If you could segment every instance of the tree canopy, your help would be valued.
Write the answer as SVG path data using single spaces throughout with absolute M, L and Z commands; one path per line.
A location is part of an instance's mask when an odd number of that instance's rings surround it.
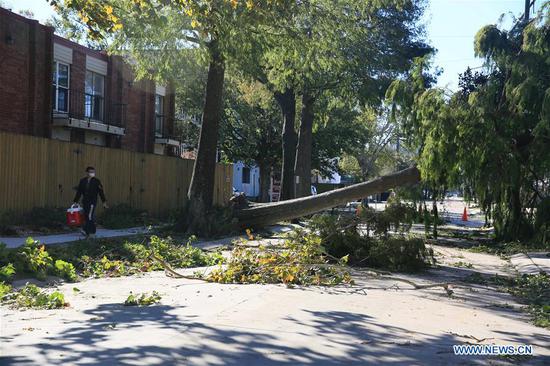
M 541 227 L 549 199 L 550 157 L 547 151 L 550 146 L 550 45 L 548 39 L 550 28 L 549 3 L 545 3 L 537 17 L 526 24 L 521 22 L 509 31 L 490 25 L 483 27 L 476 35 L 474 48 L 476 55 L 485 58 L 486 66 L 480 73 L 467 69 L 460 79 L 460 90 L 452 94 L 440 88 L 430 88 L 421 64 L 408 81 L 396 81 L 387 92 L 391 100 L 401 102 L 401 112 L 407 112 L 406 125 L 419 152 L 418 164 L 424 180 L 442 193 L 445 188 L 461 185 L 470 188 L 486 212 L 492 216 L 497 236 L 506 240 L 526 238 L 541 234 Z

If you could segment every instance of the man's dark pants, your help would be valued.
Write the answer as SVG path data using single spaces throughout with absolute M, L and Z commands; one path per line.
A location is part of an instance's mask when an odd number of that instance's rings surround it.
M 87 235 L 93 234 L 97 233 L 96 232 L 95 213 L 97 204 L 97 202 L 89 202 L 85 200 L 83 202 L 83 207 L 85 215 L 85 222 L 83 228 Z

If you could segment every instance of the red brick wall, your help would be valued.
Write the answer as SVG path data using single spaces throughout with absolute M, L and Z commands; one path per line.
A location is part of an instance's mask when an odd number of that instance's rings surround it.
M 150 153 L 154 152 L 155 133 L 155 82 L 148 80 L 135 81 L 135 76 L 130 67 L 120 56 L 108 56 L 102 52 L 90 49 L 65 39 L 53 35 L 53 29 L 0 8 L 0 130 L 17 133 L 48 137 L 51 136 L 53 42 L 59 43 L 74 50 L 70 74 L 70 89 L 77 92 L 70 95 L 70 109 L 81 108 L 83 113 L 86 66 L 86 55 L 96 57 L 108 62 L 108 74 L 105 79 L 105 110 L 108 115 L 120 115 L 119 119 L 125 118 L 125 137 L 108 136 L 107 145 L 111 147 L 119 147 L 130 150 Z M 165 110 L 167 130 L 173 133 L 174 113 L 174 102 L 173 87 L 168 87 L 165 102 Z M 84 130 L 71 129 L 71 141 L 84 142 Z M 125 106 L 122 114 L 122 107 L 113 107 L 117 104 Z
M 52 40 L 53 31 L 50 27 L 41 26 L 38 22 L 21 17 L 0 7 L 0 130 L 10 132 L 40 136 L 49 136 L 51 123 L 51 90 L 53 45 Z

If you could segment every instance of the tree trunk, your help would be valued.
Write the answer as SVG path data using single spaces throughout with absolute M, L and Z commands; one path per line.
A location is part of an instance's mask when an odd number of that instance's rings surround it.
M 265 202 L 263 203 L 269 202 L 269 193 L 270 185 L 271 171 L 271 167 L 267 165 L 261 165 L 259 166 L 260 172 L 260 202 Z
M 383 192 L 395 187 L 414 184 L 420 182 L 420 172 L 415 166 L 401 171 L 366 182 L 312 196 L 269 204 L 259 205 L 249 208 L 236 211 L 235 215 L 239 219 L 238 225 L 243 228 L 253 227 L 274 224 L 282 220 L 288 220 L 314 213 L 353 201 L 379 192 Z
M 192 231 L 202 231 L 206 222 L 206 215 L 211 208 L 213 201 L 218 133 L 220 118 L 221 120 L 223 97 L 223 89 L 225 69 L 224 60 L 214 40 L 210 45 L 211 57 L 207 81 L 204 107 L 197 154 L 194 165 L 194 169 L 188 194 L 189 204 L 187 215 L 187 230 Z
M 295 188 L 295 198 L 305 197 L 311 195 L 311 168 L 312 146 L 312 131 L 314 116 L 314 109 L 313 111 L 314 99 L 306 91 L 302 97 L 302 104 L 301 121 L 299 133 L 295 164 L 294 168 L 296 177 Z
M 438 226 L 439 216 L 437 204 L 438 192 L 437 190 L 434 190 L 433 195 L 432 210 L 434 222 L 433 223 L 433 229 L 432 234 L 434 239 L 438 239 Z
M 296 142 L 297 138 L 294 125 L 295 125 L 296 103 L 294 89 L 286 89 L 284 93 L 276 92 L 274 95 L 281 109 L 283 118 L 282 151 L 283 149 L 282 160 L 283 158 L 281 177 L 281 187 L 279 200 L 283 201 L 294 198 L 294 170 L 296 147 Z

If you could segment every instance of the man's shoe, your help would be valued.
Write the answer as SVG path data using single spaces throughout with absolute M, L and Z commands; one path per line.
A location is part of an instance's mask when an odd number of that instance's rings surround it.
M 89 236 L 87 232 L 86 234 L 86 231 L 82 229 L 81 228 L 80 233 L 87 238 Z

